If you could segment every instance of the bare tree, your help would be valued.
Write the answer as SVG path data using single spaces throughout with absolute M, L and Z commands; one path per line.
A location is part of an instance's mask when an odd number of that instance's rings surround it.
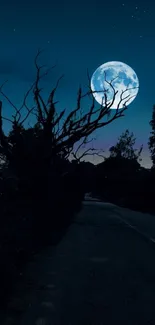
M 88 81 L 88 91 L 84 94 L 80 85 L 77 96 L 77 104 L 75 109 L 73 110 L 65 117 L 66 110 L 64 109 L 58 115 L 56 108 L 57 103 L 54 99 L 59 83 L 63 76 L 58 79 L 46 102 L 41 93 L 42 89 L 39 85 L 42 78 L 47 75 L 48 71 L 41 73 L 44 66 L 39 66 L 38 59 L 42 51 L 39 50 L 35 58 L 36 75 L 36 79 L 35 81 L 27 92 L 24 97 L 23 103 L 19 109 L 12 103 L 2 90 L 3 84 L 0 88 L 0 94 L 6 98 L 15 111 L 15 115 L 12 116 L 13 120 L 7 118 L 2 116 L 2 100 L 0 103 L 0 142 L 2 151 L 3 151 L 9 160 L 11 156 L 11 146 L 4 134 L 2 126 L 2 120 L 5 119 L 10 121 L 15 128 L 22 127 L 23 124 L 28 118 L 30 114 L 34 114 L 36 117 L 37 123 L 42 131 L 42 137 L 44 144 L 44 150 L 50 158 L 59 155 L 63 158 L 66 159 L 72 154 L 74 158 L 79 160 L 89 154 L 96 154 L 100 155 L 100 153 L 93 148 L 89 148 L 79 157 L 77 155 L 82 146 L 87 144 L 91 141 L 89 137 L 94 131 L 107 125 L 119 118 L 124 116 L 124 112 L 127 108 L 127 104 L 132 96 L 129 95 L 123 98 L 123 94 L 130 89 L 128 87 L 120 96 L 120 100 L 115 111 L 111 109 L 118 91 L 116 91 L 113 85 L 114 78 L 110 83 L 107 79 L 105 74 L 105 80 L 109 86 L 113 91 L 113 97 L 111 103 L 108 102 L 105 88 L 103 92 L 102 104 L 95 108 L 95 99 L 93 95 L 96 91 L 92 91 L 90 84 L 90 77 L 87 71 Z M 81 104 L 84 97 L 87 96 L 91 97 L 91 103 L 88 112 L 83 113 L 81 109 Z M 27 98 L 31 91 L 33 91 L 35 106 L 29 108 L 27 104 Z M 22 109 L 25 108 L 27 112 L 25 117 L 22 117 Z M 126 99 L 121 110 L 119 108 L 123 99 Z M 110 117 L 112 111 L 114 111 L 114 115 Z M 104 119 L 107 115 L 107 120 Z

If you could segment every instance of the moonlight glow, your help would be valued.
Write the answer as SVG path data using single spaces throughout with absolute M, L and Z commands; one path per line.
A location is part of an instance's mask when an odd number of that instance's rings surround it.
M 124 63 L 116 61 L 111 61 L 113 62 L 108 62 L 98 67 L 92 76 L 91 81 L 91 87 L 92 91 L 100 91 L 92 94 L 98 103 L 105 105 L 105 101 L 104 92 L 107 96 L 107 102 L 109 106 L 114 96 L 114 90 L 117 92 L 114 102 L 110 108 L 113 109 L 117 109 L 118 104 L 120 103 L 119 108 L 120 109 L 124 107 L 125 101 L 127 106 L 135 99 L 138 93 L 139 87 L 139 81 L 137 76 L 135 72 L 131 67 Z M 111 82 L 114 89 L 106 82 L 106 81 Z M 121 104 L 120 101 L 121 97 L 122 99 Z

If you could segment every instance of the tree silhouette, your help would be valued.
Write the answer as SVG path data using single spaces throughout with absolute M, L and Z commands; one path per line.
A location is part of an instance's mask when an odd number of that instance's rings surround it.
M 118 141 L 115 146 L 113 146 L 109 149 L 110 153 L 110 157 L 122 157 L 124 158 L 137 160 L 141 161 L 141 160 L 140 156 L 143 149 L 143 145 L 142 145 L 137 154 L 137 149 L 132 148 L 135 144 L 136 138 L 134 138 L 134 134 L 129 132 L 128 128 L 119 138 Z
M 152 128 L 151 135 L 150 134 L 148 145 L 151 153 L 151 157 L 153 164 L 153 169 L 155 165 L 155 104 L 153 107 L 152 118 L 149 124 L 150 124 L 151 128 Z
M 47 75 L 48 71 L 41 74 L 43 67 L 38 64 L 38 61 L 41 51 L 39 50 L 35 58 L 36 76 L 36 80 L 26 94 L 24 98 L 22 106 L 18 109 L 4 93 L 2 90 L 3 84 L 0 88 L 0 94 L 4 96 L 15 109 L 15 114 L 10 122 L 13 124 L 13 129 L 17 136 L 21 139 L 21 132 L 19 135 L 19 130 L 31 113 L 36 116 L 36 121 L 40 131 L 38 137 L 39 137 L 40 145 L 42 144 L 42 153 L 45 159 L 50 161 L 52 159 L 54 164 L 54 157 L 61 154 L 62 158 L 67 159 L 74 151 L 75 145 L 81 141 L 81 143 L 86 144 L 90 135 L 97 129 L 102 128 L 118 118 L 124 116 L 123 112 L 127 109 L 127 103 L 131 97 L 126 95 L 126 101 L 122 109 L 119 109 L 121 103 L 123 99 L 124 90 L 120 96 L 120 102 L 113 116 L 106 121 L 104 120 L 107 115 L 107 119 L 111 113 L 110 109 L 115 99 L 117 92 L 114 88 L 112 82 L 106 81 L 113 91 L 113 97 L 111 102 L 109 104 L 104 88 L 103 91 L 103 99 L 105 102 L 105 106 L 101 105 L 97 108 L 95 108 L 95 99 L 93 95 L 96 91 L 92 91 L 90 85 L 90 78 L 88 72 L 88 82 L 89 80 L 88 90 L 85 94 L 81 93 L 83 88 L 79 87 L 77 98 L 77 107 L 69 113 L 67 117 L 65 117 L 66 110 L 65 109 L 58 113 L 56 107 L 57 102 L 54 101 L 56 91 L 60 81 L 63 76 L 59 78 L 55 86 L 48 97 L 46 102 L 41 94 L 40 81 L 43 77 Z M 0 114 L 0 134 L 1 148 L 7 157 L 10 161 L 13 152 L 12 142 L 10 145 L 5 136 L 2 127 L 2 103 L 1 101 Z M 81 106 L 82 99 L 87 96 L 91 97 L 91 104 L 88 110 L 88 112 L 82 113 Z M 35 106 L 31 108 L 28 107 L 27 102 L 27 98 L 31 91 L 33 91 Z M 23 118 L 21 113 L 24 107 L 27 111 L 27 115 Z M 26 135 L 22 132 L 23 142 Z
M 141 146 L 139 150 L 132 148 L 135 144 L 136 138 L 134 138 L 134 134 L 129 132 L 128 128 L 118 139 L 117 143 L 109 149 L 110 153 L 109 157 L 105 158 L 104 162 L 98 165 L 96 169 L 96 191 L 104 198 L 106 197 L 114 202 L 116 202 L 122 197 L 130 195 L 133 190 L 133 184 L 137 179 L 137 174 L 141 169 L 140 163 L 138 161 L 142 152 L 143 146 Z

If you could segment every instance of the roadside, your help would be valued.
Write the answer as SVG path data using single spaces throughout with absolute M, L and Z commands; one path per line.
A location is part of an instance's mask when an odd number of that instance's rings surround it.
M 149 238 L 150 240 L 154 242 L 155 240 L 155 216 L 147 213 L 143 213 L 127 209 L 128 208 L 117 207 L 116 205 L 115 211 L 119 214 L 122 219 L 122 220 L 127 222 L 134 227 L 139 231 Z
M 28 265 L 24 275 L 25 281 L 25 287 L 20 285 L 16 290 L 16 294 L 12 299 L 8 312 L 9 316 L 6 323 L 0 323 L 3 325 L 80 325 L 114 325 L 117 323 L 120 325 L 151 325 L 155 324 L 155 311 L 154 307 L 155 295 L 155 266 L 154 251 L 151 246 L 143 240 L 140 236 L 117 217 L 116 206 L 99 202 L 84 202 L 82 210 L 68 230 L 65 236 L 59 244 L 54 248 L 49 248 L 36 256 L 34 261 Z
M 153 243 L 155 243 L 155 215 L 147 213 L 135 211 L 131 210 L 127 208 L 120 207 L 112 203 L 102 201 L 97 198 L 93 197 L 91 197 L 91 193 L 89 196 L 85 197 L 85 202 L 97 202 L 95 203 L 99 205 L 102 206 L 108 205 L 112 207 L 117 214 L 119 218 L 121 218 L 123 222 L 127 223 L 129 226 L 133 227 L 134 230 L 139 232 L 143 236 L 145 237 Z

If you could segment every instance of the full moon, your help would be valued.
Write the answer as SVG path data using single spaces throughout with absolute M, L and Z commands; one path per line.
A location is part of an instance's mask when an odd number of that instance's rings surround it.
M 99 104 L 105 106 L 105 93 L 107 97 L 107 105 L 112 109 L 122 108 L 126 105 L 127 106 L 135 99 L 138 93 L 139 87 L 139 81 L 137 76 L 135 72 L 131 67 L 124 63 L 117 61 L 112 61 L 104 64 L 98 67 L 93 74 L 91 80 L 91 88 L 94 97 Z M 116 91 L 115 99 L 113 103 L 112 102 L 114 98 L 114 91 Z

